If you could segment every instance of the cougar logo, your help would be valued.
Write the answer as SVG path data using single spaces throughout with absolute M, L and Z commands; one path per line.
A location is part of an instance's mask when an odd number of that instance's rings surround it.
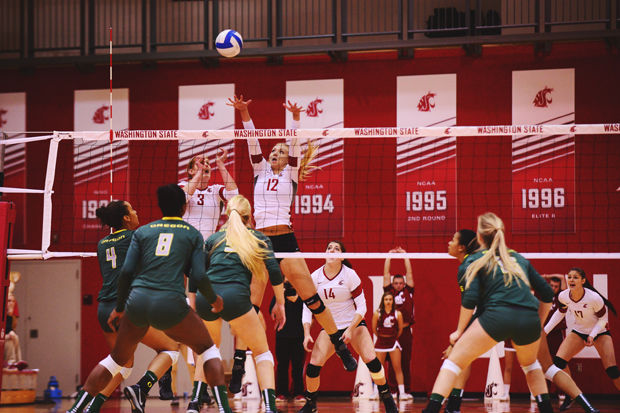
M 326 129 L 324 131 L 323 129 L 322 136 L 328 136 L 329 131 Z
M 202 134 L 203 139 L 204 138 L 207 138 L 209 134 L 209 133 L 208 131 L 204 131 Z
M 7 120 L 3 119 L 3 114 L 4 116 L 7 112 L 7 110 L 3 109 L 0 108 L 0 127 L 7 123 Z
M 444 134 L 446 135 L 449 135 L 451 131 L 451 128 L 447 128 L 444 130 Z
M 356 383 L 353 390 L 353 397 L 358 397 L 360 393 L 360 387 L 364 384 L 360 383 Z
M 497 394 L 497 390 L 498 384 L 494 382 L 492 382 L 487 385 L 485 389 L 485 397 L 490 398 Z
M 575 132 L 576 130 L 576 126 L 573 125 L 570 129 L 570 132 Z
M 198 118 L 202 120 L 207 120 L 211 119 L 214 115 L 214 113 L 210 109 L 214 104 L 215 103 L 210 101 L 206 103 L 200 108 L 198 115 Z
M 552 99 L 550 95 L 550 94 L 553 90 L 553 89 L 546 86 L 545 87 L 537 93 L 534 100 L 533 101 L 534 106 L 537 107 L 548 107 L 548 105 L 552 103 Z
M 436 94 L 429 91 L 428 93 L 421 98 L 419 102 L 417 107 L 419 111 L 424 112 L 428 112 L 435 107 L 435 103 L 434 98 Z
M 107 120 L 109 120 L 108 112 L 110 108 L 109 107 L 104 105 L 97 109 L 94 114 L 92 119 L 94 123 L 99 124 L 103 124 Z
M 252 384 L 251 382 L 247 382 L 242 385 L 241 392 L 242 396 L 248 396 L 249 392 L 248 391 L 249 386 L 253 385 Z
M 323 103 L 323 99 L 316 98 L 316 99 L 310 102 L 306 110 L 306 113 L 308 117 L 318 117 L 323 111 L 320 107 L 319 105 Z

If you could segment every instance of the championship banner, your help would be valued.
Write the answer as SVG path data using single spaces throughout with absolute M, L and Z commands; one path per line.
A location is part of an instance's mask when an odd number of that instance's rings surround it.
M 233 97 L 235 93 L 235 85 L 231 84 L 197 85 L 179 86 L 179 96 L 178 109 L 179 129 L 192 130 L 218 130 L 235 129 L 235 109 L 231 106 L 226 105 L 228 99 Z M 179 140 L 178 147 L 178 173 L 179 181 L 187 180 L 187 167 L 189 162 L 194 156 L 201 155 L 208 157 L 212 169 L 211 184 L 223 184 L 215 162 L 217 154 L 224 148 L 228 153 L 227 160 L 225 164 L 228 171 L 234 176 L 234 140 L 228 139 L 223 140 L 211 138 L 208 133 L 203 133 L 204 140 Z
M 512 135 L 512 232 L 533 234 L 552 233 L 575 233 L 575 139 L 573 133 L 565 133 L 549 136 L 528 133 Z M 548 123 L 570 125 L 575 123 L 574 78 L 574 69 L 555 69 L 551 70 L 513 71 L 512 80 L 512 124 L 544 124 Z
M 428 235 L 446 235 L 454 233 L 456 229 L 457 200 L 456 171 L 456 137 L 450 135 L 450 128 L 456 124 L 456 74 L 439 75 L 403 76 L 397 77 L 397 126 L 402 130 L 412 129 L 416 126 L 442 128 L 444 133 L 440 136 L 425 136 L 397 139 L 396 163 L 397 197 L 397 236 Z
M 291 213 L 291 217 L 297 238 L 339 238 L 343 236 L 344 214 L 344 172 L 343 168 L 344 141 L 343 137 L 318 137 L 324 134 L 319 134 L 301 141 L 302 155 L 307 150 L 308 140 L 318 147 L 318 152 L 312 164 L 317 167 L 304 181 L 300 180 Z M 297 104 L 306 110 L 301 113 L 301 128 L 319 129 L 340 128 L 344 125 L 343 79 L 325 79 L 323 80 L 286 81 L 286 101 Z M 286 127 L 290 129 L 292 125 L 292 114 L 286 110 Z
M 15 139 L 27 137 L 26 135 L 18 132 L 26 131 L 26 93 L 20 92 L 18 93 L 0 93 L 0 133 L 5 131 L 8 139 Z M 17 188 L 26 188 L 25 160 L 26 152 L 26 147 L 24 143 L 4 145 L 4 181 L 3 186 Z M 23 214 L 26 201 L 24 194 L 3 194 L 4 200 L 10 200 L 16 202 L 17 208 L 16 225 L 20 226 L 24 224 Z M 15 245 L 20 245 L 25 241 L 23 238 L 27 231 L 24 230 L 20 231 L 15 231 L 14 239 Z
M 115 199 L 127 198 L 128 142 L 121 140 L 110 143 L 108 139 L 95 142 L 89 142 L 79 139 L 74 140 L 74 232 L 74 242 L 97 242 L 105 233 L 97 219 L 95 212 L 97 208 L 108 203 L 111 196 Z M 96 90 L 75 90 L 74 95 L 74 131 L 109 131 L 111 110 L 109 100 L 109 90 L 104 89 Z M 129 89 L 115 89 L 113 95 L 113 126 L 115 130 L 125 130 L 129 128 Z M 113 184 L 110 186 L 110 145 L 112 145 L 112 164 Z

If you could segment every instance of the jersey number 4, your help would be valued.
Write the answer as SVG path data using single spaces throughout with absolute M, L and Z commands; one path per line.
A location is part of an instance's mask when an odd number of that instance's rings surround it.
M 330 290 L 324 289 L 324 291 L 323 289 L 326 300 L 331 298 L 334 299 L 335 299 L 335 295 L 332 288 L 328 289 Z
M 106 261 L 113 263 L 111 265 L 113 269 L 116 269 L 117 265 L 117 257 L 115 251 L 115 247 L 111 247 L 106 249 Z
M 174 235 L 173 233 L 160 233 L 159 235 L 158 242 L 156 247 L 155 256 L 168 256 L 170 252 L 172 242 Z

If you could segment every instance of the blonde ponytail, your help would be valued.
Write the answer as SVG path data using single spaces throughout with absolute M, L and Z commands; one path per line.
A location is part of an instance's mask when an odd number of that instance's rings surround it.
M 243 264 L 257 277 L 264 282 L 265 277 L 263 261 L 267 254 L 267 244 L 258 238 L 247 228 L 246 224 L 249 220 L 251 216 L 251 207 L 249 201 L 242 195 L 235 195 L 228 203 L 226 212 L 229 217 L 226 227 L 226 245 L 230 247 L 234 252 L 238 254 Z
M 484 269 L 487 275 L 493 276 L 498 266 L 502 272 L 505 286 L 509 287 L 515 279 L 518 284 L 522 281 L 526 286 L 530 287 L 529 280 L 521 266 L 510 256 L 505 240 L 504 229 L 504 225 L 501 219 L 490 211 L 478 217 L 478 233 L 489 250 L 484 255 L 475 261 L 468 267 L 464 277 L 466 282 L 465 287 L 467 289 L 480 270 Z
M 305 153 L 300 161 L 299 172 L 299 181 L 303 181 L 316 169 L 320 168 L 316 166 L 311 164 L 318 154 L 318 145 L 316 145 L 309 139 Z

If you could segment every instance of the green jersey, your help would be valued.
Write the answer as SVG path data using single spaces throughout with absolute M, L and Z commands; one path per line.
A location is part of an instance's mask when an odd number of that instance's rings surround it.
M 99 301 L 111 301 L 117 299 L 118 280 L 121 268 L 124 262 L 134 230 L 130 230 L 122 229 L 107 236 L 99 241 L 97 249 L 97 253 L 101 274 L 103 279 L 103 283 L 97 299 Z
M 476 305 L 488 308 L 510 306 L 524 307 L 537 310 L 539 305 L 538 300 L 531 292 L 530 288 L 516 277 L 510 286 L 505 286 L 502 269 L 501 260 L 492 274 L 487 274 L 484 269 L 480 270 L 473 280 L 468 288 L 464 289 L 462 296 L 462 305 L 466 308 L 473 309 Z M 530 262 L 515 251 L 509 250 L 510 255 L 523 270 L 529 280 L 531 287 L 538 295 L 543 302 L 552 302 L 554 295 L 549 285 L 532 266 Z M 486 250 L 474 253 L 463 262 L 463 276 L 469 265 L 486 254 Z M 463 277 L 459 277 L 459 283 L 465 284 Z
M 188 274 L 193 279 L 210 303 L 215 300 L 215 296 L 205 275 L 204 252 L 203 238 L 199 231 L 179 217 L 165 217 L 160 220 L 155 221 L 143 226 L 134 232 L 124 265 L 122 269 L 117 306 L 117 311 L 122 311 L 129 290 L 128 281 L 131 281 L 131 287 L 142 287 L 157 290 L 175 292 L 184 295 L 184 274 Z
M 249 270 L 242 262 L 238 254 L 228 245 L 223 241 L 226 235 L 226 230 L 224 229 L 210 236 L 205 243 L 205 250 L 209 257 L 208 262 L 207 276 L 212 283 L 238 283 L 248 288 L 250 287 L 252 274 Z M 269 276 L 272 285 L 280 285 L 283 281 L 279 265 L 274 255 L 272 244 L 269 238 L 257 230 L 249 229 L 255 236 L 266 243 L 268 252 L 264 260 Z

